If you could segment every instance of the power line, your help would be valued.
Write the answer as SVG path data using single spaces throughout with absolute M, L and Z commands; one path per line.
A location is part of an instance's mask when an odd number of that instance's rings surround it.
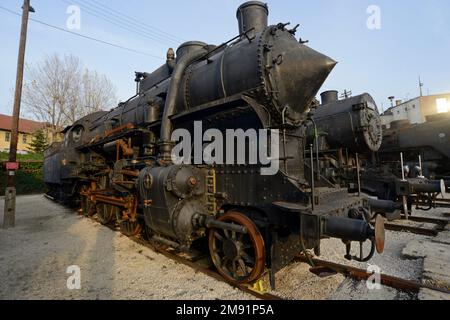
M 67 4 L 71 5 L 75 4 L 79 6 L 87 13 L 125 30 L 139 35 L 147 39 L 161 43 L 165 45 L 170 45 L 174 44 L 170 42 L 165 38 L 158 37 L 152 34 L 136 28 L 136 27 L 124 21 L 115 18 L 110 16 L 102 10 L 95 9 L 90 7 L 91 4 L 83 4 L 75 0 L 68 1 L 66 0 L 60 0 Z
M 63 28 L 55 26 L 39 20 L 33 18 L 29 18 L 29 20 L 42 25 L 73 35 L 86 39 L 100 43 L 131 52 L 151 57 L 157 59 L 164 60 L 164 58 L 148 53 L 129 48 L 116 44 L 95 38 L 85 35 L 67 30 Z M 19 16 L 21 16 L 22 15 L 18 13 L 4 7 L 0 6 L 0 10 L 1 9 L 9 13 Z
M 178 42 L 182 42 L 186 41 L 186 40 L 175 35 L 173 35 L 165 31 L 153 26 L 147 24 L 143 22 L 136 21 L 136 19 L 135 18 L 108 7 L 105 5 L 96 0 L 91 0 L 89 1 L 97 4 L 99 4 L 98 5 L 120 17 L 124 17 L 135 24 L 137 23 L 140 27 L 145 26 L 147 29 L 155 31 Z
M 89 6 L 94 7 L 101 11 L 102 13 L 118 18 L 120 22 L 127 23 L 137 28 L 152 35 L 174 43 L 178 44 L 185 41 L 185 40 L 176 36 L 140 21 L 137 21 L 135 18 L 120 12 L 109 7 L 103 4 L 98 1 L 90 0 L 78 0 Z
M 90 3 L 80 3 L 79 1 L 73 0 L 68 1 L 66 0 L 60 0 L 69 5 L 75 4 L 81 7 L 87 13 L 125 30 L 139 35 L 147 39 L 171 46 L 171 45 L 178 44 L 176 41 L 167 39 L 166 37 L 162 37 L 145 31 L 140 29 L 139 25 L 134 26 L 128 22 L 114 18 L 105 13 L 103 9 L 92 8 Z

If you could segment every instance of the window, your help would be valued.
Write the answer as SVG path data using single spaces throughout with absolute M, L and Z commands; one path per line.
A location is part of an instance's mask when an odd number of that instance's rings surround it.
M 447 113 L 449 110 L 450 109 L 449 104 L 446 98 L 438 98 L 440 99 L 436 99 L 437 112 L 438 114 L 443 113 Z
M 76 143 L 80 142 L 82 137 L 83 131 L 84 131 L 83 127 L 77 127 L 72 130 L 72 140 Z
M 27 144 L 27 135 L 25 134 L 23 134 L 22 139 L 23 144 Z
M 5 142 L 10 142 L 11 137 L 11 133 L 9 132 L 5 132 Z

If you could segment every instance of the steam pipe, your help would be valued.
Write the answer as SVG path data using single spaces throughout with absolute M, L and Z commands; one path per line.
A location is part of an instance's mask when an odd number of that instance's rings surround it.
M 320 169 L 320 165 L 319 150 L 319 146 L 318 135 L 317 126 L 315 121 L 313 117 L 312 116 L 310 120 L 313 124 L 314 128 L 314 139 L 316 155 L 317 169 L 317 179 L 319 182 L 321 178 Z
M 403 153 L 400 153 L 401 163 L 401 169 L 402 177 L 402 181 L 406 181 L 405 178 L 404 164 Z
M 358 191 L 358 196 L 361 196 L 361 183 L 360 168 L 359 159 L 359 155 L 357 152 L 355 157 L 356 159 L 357 175 Z
M 177 62 L 172 75 L 171 80 L 166 99 L 162 120 L 159 145 L 160 149 L 160 156 L 161 160 L 171 162 L 171 152 L 172 148 L 171 135 L 173 127 L 171 122 L 170 117 L 174 115 L 175 111 L 178 92 L 185 72 L 189 65 L 190 65 L 207 53 L 207 49 L 200 49 L 187 53 Z
M 406 196 L 403 196 L 402 199 L 403 209 L 406 220 L 409 220 L 409 215 L 407 203 L 407 199 Z M 401 163 L 401 169 L 402 177 L 402 181 L 406 181 L 405 178 L 404 164 L 403 153 L 400 153 Z
M 420 173 L 419 177 L 422 178 L 424 178 L 423 174 L 423 170 L 422 161 L 421 155 L 418 156 L 419 160 L 419 163 Z
M 311 143 L 310 148 L 310 152 L 311 158 L 310 156 L 311 174 L 311 198 L 312 196 L 311 204 L 311 208 L 313 212 L 315 209 L 315 190 L 314 171 L 314 157 L 313 150 L 313 146 Z

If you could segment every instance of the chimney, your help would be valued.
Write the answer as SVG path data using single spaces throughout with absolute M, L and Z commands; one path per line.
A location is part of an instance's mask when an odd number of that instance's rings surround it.
M 326 91 L 322 93 L 321 94 L 321 104 L 324 105 L 334 102 L 338 101 L 338 91 L 334 90 L 329 90 L 331 91 Z
M 259 1 L 250 1 L 243 4 L 238 8 L 237 13 L 237 17 L 239 25 L 239 33 L 242 34 L 254 28 L 254 31 L 250 34 L 252 36 L 263 31 L 268 25 L 268 18 L 269 12 L 267 4 L 263 3 Z

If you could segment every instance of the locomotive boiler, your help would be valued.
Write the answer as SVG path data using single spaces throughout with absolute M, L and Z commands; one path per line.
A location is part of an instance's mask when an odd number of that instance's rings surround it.
M 366 93 L 345 99 L 339 100 L 337 91 L 326 91 L 321 94 L 322 101 L 321 105 L 314 109 L 312 116 L 319 131 L 322 142 L 322 148 L 338 150 L 337 149 L 342 148 L 355 153 L 365 154 L 378 151 L 382 142 L 382 136 L 381 119 L 375 102 L 370 95 Z
M 247 283 L 258 280 L 268 269 L 273 287 L 276 273 L 303 251 L 313 249 L 319 255 L 321 239 L 330 237 L 342 239 L 346 246 L 348 259 L 367 261 L 377 252 L 382 253 L 384 246 L 384 231 L 382 219 L 378 219 L 374 229 L 365 218 L 370 209 L 365 198 L 350 195 L 343 189 L 332 187 L 315 187 L 305 161 L 307 115 L 316 94 L 337 62 L 314 50 L 295 38 L 297 27 L 289 30 L 287 22 L 268 26 L 268 6 L 252 0 L 240 6 L 237 12 L 240 35 L 218 47 L 194 40 L 181 45 L 176 52 L 168 50 L 166 63 L 153 73 L 137 72 L 135 77 L 139 87 L 137 94 L 111 111 L 93 114 L 81 119 L 66 129 L 64 143 L 47 150 L 45 157 L 45 180 L 52 196 L 62 201 L 79 202 L 85 215 L 96 215 L 103 224 L 117 224 L 126 235 L 135 235 L 143 231 L 152 240 L 186 251 L 203 239 L 207 240 L 211 258 L 219 273 L 230 282 Z M 252 133 L 267 131 L 271 137 L 279 137 L 279 143 L 265 144 L 266 151 L 276 148 L 277 154 L 270 152 L 273 161 L 279 164 L 279 170 L 270 175 L 262 174 L 268 164 L 233 161 L 227 163 L 198 161 L 197 156 L 203 154 L 205 142 L 214 142 L 204 137 L 209 129 L 217 135 L 240 132 L 246 135 L 242 141 L 247 161 L 251 156 Z M 184 163 L 178 163 L 174 153 L 180 141 L 174 135 L 181 130 L 193 135 L 194 153 L 183 153 Z M 370 243 L 368 255 L 352 256 L 351 242 Z M 236 160 L 233 150 L 218 146 L 214 154 L 223 154 L 229 160 Z M 232 141 L 240 140 L 235 136 L 231 136 Z

